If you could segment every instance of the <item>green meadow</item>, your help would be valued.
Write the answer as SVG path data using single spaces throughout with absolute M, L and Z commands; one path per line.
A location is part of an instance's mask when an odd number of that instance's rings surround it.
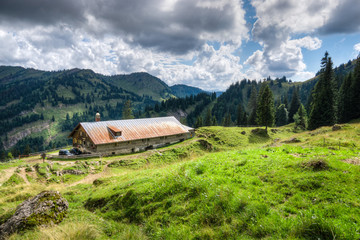
M 69 206 L 67 217 L 59 225 L 29 229 L 12 235 L 9 239 L 317 239 L 360 239 L 360 123 L 355 122 L 343 125 L 341 130 L 332 131 L 331 127 L 324 127 L 311 131 L 294 131 L 292 125 L 269 129 L 268 134 L 253 128 L 219 127 L 206 127 L 198 129 L 196 137 L 178 144 L 142 153 L 98 159 L 86 159 L 75 162 L 67 161 L 49 161 L 41 164 L 41 160 L 27 159 L 0 164 L 0 224 L 6 221 L 14 212 L 17 205 L 44 190 L 57 190 L 68 200 Z M 55 173 L 62 170 L 82 170 L 82 175 L 65 174 L 57 177 Z

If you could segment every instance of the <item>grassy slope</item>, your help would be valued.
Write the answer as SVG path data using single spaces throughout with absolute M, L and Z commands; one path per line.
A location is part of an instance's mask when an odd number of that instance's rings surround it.
M 135 93 L 141 96 L 144 94 L 152 97 L 153 100 L 160 101 L 173 97 L 170 87 L 165 83 L 158 78 L 151 75 L 147 73 L 134 73 L 127 75 L 117 75 L 110 77 L 105 77 L 104 79 L 114 85 Z
M 328 127 L 321 128 L 311 132 L 292 133 L 291 126 L 278 128 L 266 138 L 251 134 L 251 128 L 232 128 L 212 127 L 199 129 L 197 133 L 198 138 L 152 152 L 101 159 L 109 162 L 114 162 L 105 175 L 98 179 L 95 184 L 79 184 L 72 187 L 66 187 L 67 182 L 60 184 L 47 183 L 35 181 L 29 185 L 21 184 L 14 187 L 0 187 L 0 224 L 13 212 L 15 207 L 29 196 L 33 196 L 45 189 L 59 190 L 70 203 L 68 218 L 58 226 L 37 229 L 20 234 L 13 235 L 11 239 L 55 239 L 73 238 L 82 239 L 233 239 L 359 239 L 360 203 L 359 166 L 342 161 L 359 163 L 360 123 L 345 124 L 342 130 L 334 132 Z M 302 141 L 298 143 L 286 144 L 280 142 L 294 138 Z M 197 140 L 201 139 L 214 150 L 206 150 Z M 14 163 L 0 166 L 3 172 L 8 167 L 14 167 Z

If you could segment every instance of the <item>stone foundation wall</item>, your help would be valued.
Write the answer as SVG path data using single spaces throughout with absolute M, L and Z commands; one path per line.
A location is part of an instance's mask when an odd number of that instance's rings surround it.
M 192 137 L 194 135 L 190 133 L 184 133 L 186 134 L 181 134 L 169 136 L 160 137 L 158 138 L 144 139 L 114 143 L 99 145 L 96 146 L 95 153 L 104 153 L 117 155 L 118 154 L 124 154 L 136 152 L 143 151 L 154 148 L 156 148 L 175 143 Z

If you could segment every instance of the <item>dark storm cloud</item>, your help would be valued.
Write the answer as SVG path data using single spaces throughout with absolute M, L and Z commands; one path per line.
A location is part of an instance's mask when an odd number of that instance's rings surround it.
M 168 51 L 176 54 L 185 53 L 191 50 L 197 49 L 205 42 L 200 36 L 204 33 L 210 33 L 215 34 L 221 31 L 230 30 L 234 27 L 235 14 L 234 10 L 230 4 L 226 4 L 223 8 L 207 8 L 196 6 L 197 1 L 191 0 L 186 0 L 178 1 L 173 7 L 173 11 L 164 11 L 159 8 L 159 1 L 155 0 L 139 0 L 130 2 L 118 1 L 107 1 L 107 4 L 101 4 L 94 2 L 89 13 L 105 23 L 107 30 L 128 34 L 132 43 L 136 43 L 146 47 L 152 47 L 164 51 Z
M 31 23 L 46 25 L 53 24 L 59 22 L 69 22 L 84 21 L 83 14 L 83 2 L 80 0 L 57 0 L 53 1 L 45 0 L 0 0 L 0 21 L 5 21 Z
M 85 0 L 58 0 L 54 1 L 44 0 L 0 0 L 0 22 L 7 22 L 15 27 L 20 23 L 47 26 L 51 25 L 68 24 L 71 28 L 78 29 L 91 33 L 97 36 L 102 36 L 109 34 L 117 36 L 129 43 L 139 45 L 177 54 L 184 54 L 191 50 L 199 49 L 204 44 L 203 34 L 221 34 L 221 31 L 226 31 L 234 28 L 236 11 L 230 2 L 218 8 L 210 7 L 200 7 L 201 1 L 187 0 L 178 1 L 172 6 L 172 10 L 162 9 L 163 3 L 157 0 Z M 213 1 L 215 5 L 220 1 Z
M 335 8 L 332 12 L 329 20 L 323 27 L 319 29 L 319 32 L 323 34 L 346 33 L 351 33 L 360 32 L 360 4 L 359 0 L 347 0 L 345 1 L 340 1 L 339 6 Z

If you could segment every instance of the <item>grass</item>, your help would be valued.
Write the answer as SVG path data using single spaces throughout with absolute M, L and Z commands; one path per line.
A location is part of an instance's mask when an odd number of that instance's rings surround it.
M 230 128 L 214 127 L 202 128 L 198 130 L 197 138 L 151 152 L 106 158 L 109 165 L 107 172 L 94 180 L 93 184 L 78 184 L 72 187 L 65 186 L 70 182 L 75 183 L 86 176 L 65 175 L 60 183 L 38 183 L 32 181 L 30 185 L 0 186 L 0 217 L 2 222 L 13 213 L 13 209 L 27 197 L 34 196 L 42 190 L 49 189 L 59 190 L 69 203 L 68 217 L 58 225 L 47 228 L 39 228 L 14 235 L 9 239 L 359 239 L 360 235 L 359 165 L 349 164 L 345 160 L 359 158 L 359 145 L 360 123 L 352 123 L 335 132 L 326 127 L 310 132 L 294 132 L 291 126 L 277 128 L 266 136 L 251 131 L 255 128 Z M 96 162 L 101 159 L 91 159 L 70 166 L 57 164 L 42 166 L 48 169 L 61 170 L 67 168 L 87 171 L 89 176 L 102 171 L 103 165 L 95 170 Z M 285 144 L 280 142 L 296 137 L 301 142 Z M 203 143 L 210 144 L 211 148 L 204 147 Z M 12 162 L 8 167 L 15 167 Z

